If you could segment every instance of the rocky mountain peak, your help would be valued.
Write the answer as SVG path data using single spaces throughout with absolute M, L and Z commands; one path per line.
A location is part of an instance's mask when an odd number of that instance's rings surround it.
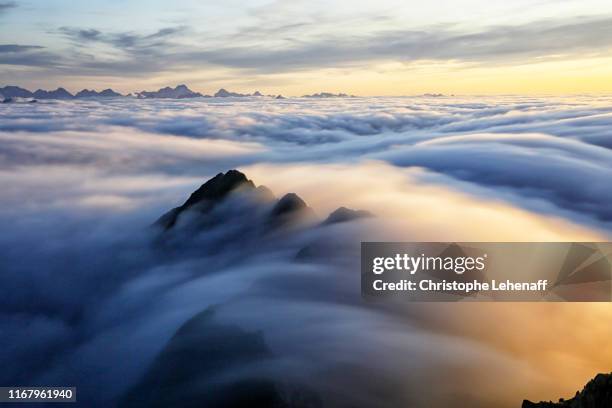
M 373 214 L 368 211 L 362 210 L 355 210 L 344 207 L 340 207 L 332 212 L 324 222 L 323 224 L 333 224 L 351 221 L 355 219 L 373 217 Z
M 205 183 L 192 194 L 182 207 L 185 208 L 189 207 L 205 200 L 217 201 L 223 198 L 234 190 L 241 188 L 254 188 L 255 186 L 253 182 L 246 177 L 246 175 L 237 170 L 230 170 L 225 173 L 220 173 Z
M 561 399 L 556 403 L 551 401 L 547 402 L 539 402 L 535 403 L 527 400 L 523 400 L 522 408 L 607 408 L 612 407 L 612 373 L 607 374 L 598 374 L 586 384 L 582 391 L 578 391 L 573 398 L 567 400 Z

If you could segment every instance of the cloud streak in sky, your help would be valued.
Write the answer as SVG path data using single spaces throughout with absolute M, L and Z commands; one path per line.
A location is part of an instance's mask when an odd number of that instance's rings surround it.
M 82 75 L 119 75 L 138 76 L 167 71 L 192 69 L 198 67 L 220 67 L 260 74 L 268 74 L 348 66 L 356 67 L 383 62 L 398 62 L 408 64 L 423 61 L 453 61 L 472 65 L 517 64 L 572 58 L 578 55 L 610 55 L 612 39 L 612 18 L 605 16 L 596 18 L 550 19 L 520 24 L 483 27 L 473 31 L 449 27 L 434 26 L 417 29 L 393 29 L 349 34 L 331 33 L 325 36 L 304 34 L 304 24 L 259 28 L 278 40 L 273 44 L 266 44 L 252 37 L 258 29 L 238 34 L 210 36 L 199 34 L 196 27 L 178 26 L 162 28 L 153 33 L 113 32 L 85 27 L 61 27 L 56 31 L 80 52 L 53 51 L 53 58 L 61 62 L 56 68 L 58 73 L 78 73 Z M 48 67 L 49 58 L 23 58 L 2 59 L 3 64 Z M 190 39 L 201 38 L 200 47 L 184 42 L 182 37 L 190 32 Z M 103 44 L 119 53 L 110 58 L 98 48 Z M 291 34 L 296 29 L 297 38 Z

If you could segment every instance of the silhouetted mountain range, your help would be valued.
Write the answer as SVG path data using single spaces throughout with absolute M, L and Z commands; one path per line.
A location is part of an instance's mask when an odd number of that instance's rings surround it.
M 349 95 L 344 93 L 340 93 L 336 94 L 327 92 L 319 92 L 321 93 L 316 93 L 309 95 L 303 95 L 303 97 L 308 98 L 331 98 L 350 97 L 355 97 L 355 95 Z
M 200 97 L 204 96 L 201 93 L 195 92 L 188 88 L 185 84 L 176 86 L 175 88 L 168 87 L 162 88 L 157 91 L 143 91 L 137 94 L 137 98 L 158 98 L 175 99 L 179 99 Z
M 99 97 L 120 97 L 124 96 L 120 94 L 116 92 L 109 88 L 104 90 L 100 92 L 96 92 L 95 90 L 89 90 L 85 89 L 79 92 L 75 95 L 76 98 Z
M 567 400 L 561 399 L 556 403 L 551 401 L 534 403 L 527 400 L 523 400 L 522 408 L 608 408 L 612 407 L 612 373 L 608 374 L 597 374 L 596 377 L 589 381 L 581 391 L 577 391 L 574 397 Z
M 84 89 L 73 95 L 64 88 L 60 87 L 55 90 L 45 90 L 39 89 L 34 92 L 17 86 L 10 85 L 0 88 L 0 99 L 6 99 L 6 102 L 10 102 L 17 98 L 52 99 L 70 99 L 131 97 L 131 95 L 123 95 L 109 88 L 99 92 L 94 90 Z M 277 99 L 286 99 L 281 95 L 265 95 L 258 91 L 251 94 L 245 94 L 229 91 L 223 88 L 219 89 L 213 96 L 201 94 L 190 89 L 182 83 L 174 88 L 168 87 L 161 88 L 156 91 L 142 91 L 135 94 L 138 99 L 182 99 L 203 97 L 207 98 L 214 97 L 263 97 L 265 96 Z M 306 95 L 302 97 L 311 98 L 325 98 L 354 97 L 356 96 L 343 93 L 336 94 L 325 92 Z
M 244 94 L 233 92 L 228 91 L 223 88 L 219 89 L 214 95 L 214 97 L 238 97 L 259 96 L 264 96 L 258 91 L 257 91 L 252 94 Z
M 0 89 L 0 94 L 5 98 L 23 98 L 46 99 L 69 99 L 78 98 L 101 97 L 121 97 L 122 95 L 110 89 L 106 89 L 100 92 L 85 89 L 79 92 L 75 95 L 72 94 L 64 88 L 60 87 L 55 90 L 51 90 L 51 91 L 39 89 L 34 92 L 28 90 L 17 86 L 6 86 Z

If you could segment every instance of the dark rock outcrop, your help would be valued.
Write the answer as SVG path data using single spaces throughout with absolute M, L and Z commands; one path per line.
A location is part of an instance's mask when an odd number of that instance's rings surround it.
M 328 217 L 323 223 L 324 225 L 331 224 L 340 223 L 350 221 L 361 218 L 366 218 L 373 217 L 373 214 L 367 211 L 363 210 L 355 210 L 344 207 L 340 207 L 332 212 Z
M 288 193 L 279 200 L 272 210 L 271 216 L 277 217 L 296 212 L 307 208 L 306 204 L 299 196 L 294 193 Z
M 313 210 L 295 193 L 289 193 L 285 195 L 275 204 L 270 213 L 269 220 L 269 225 L 275 228 L 295 224 L 299 224 L 304 222 L 308 223 L 315 220 L 316 216 Z
M 573 398 L 567 400 L 561 399 L 557 402 L 539 402 L 535 403 L 527 400 L 523 400 L 522 408 L 608 408 L 612 407 L 612 373 L 608 374 L 597 374 L 596 377 L 589 381 L 581 391 L 577 392 Z
M 205 212 L 221 201 L 233 191 L 240 189 L 255 189 L 255 184 L 242 173 L 236 170 L 230 170 L 226 173 L 220 173 L 202 185 L 194 192 L 190 196 L 182 205 L 171 210 L 158 219 L 155 224 L 161 226 L 166 230 L 174 226 L 180 214 L 189 209 L 196 207 L 198 211 Z
M 225 173 L 219 173 L 195 190 L 184 203 L 161 216 L 154 224 L 167 231 L 173 228 L 180 219 L 186 221 L 180 225 L 198 230 L 213 228 L 219 224 L 237 221 L 235 225 L 248 219 L 249 229 L 256 229 L 261 227 L 258 232 L 250 231 L 256 234 L 265 234 L 277 230 L 284 231 L 288 228 L 336 224 L 372 216 L 370 212 L 359 210 L 352 210 L 345 207 L 340 207 L 335 211 L 322 223 L 318 224 L 318 219 L 314 211 L 296 193 L 288 193 L 278 200 L 266 186 L 257 186 L 242 173 L 236 170 L 230 170 Z M 238 217 L 243 220 L 238 222 Z

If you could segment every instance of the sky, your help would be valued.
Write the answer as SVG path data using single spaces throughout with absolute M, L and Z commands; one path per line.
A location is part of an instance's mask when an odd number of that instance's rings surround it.
M 134 1 L 0 0 L 0 85 L 14 84 L 30 88 L 53 88 L 63 86 L 72 91 L 88 88 L 104 89 L 108 86 L 125 93 L 184 83 L 199 92 L 213 93 L 221 87 L 240 92 L 260 91 L 271 94 L 299 95 L 323 91 L 344 92 L 360 95 L 408 95 L 424 93 L 466 94 L 564 94 L 612 92 L 612 3 L 604 0 L 519 0 L 511 2 L 475 0 L 455 1 L 300 1 Z

